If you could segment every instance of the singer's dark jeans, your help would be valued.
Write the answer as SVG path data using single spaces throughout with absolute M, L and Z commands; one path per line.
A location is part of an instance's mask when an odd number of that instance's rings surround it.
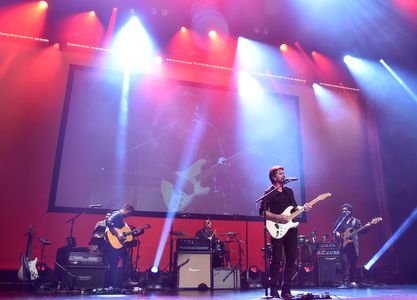
M 286 294 L 290 293 L 291 287 L 291 283 L 297 252 L 297 229 L 293 228 L 288 231 L 286 235 L 280 239 L 271 238 L 272 252 L 272 257 L 270 266 L 270 270 L 271 286 L 275 285 L 278 286 L 279 282 L 279 274 L 281 262 L 283 262 L 283 249 L 285 256 L 285 264 L 283 278 L 282 290 L 282 294 Z

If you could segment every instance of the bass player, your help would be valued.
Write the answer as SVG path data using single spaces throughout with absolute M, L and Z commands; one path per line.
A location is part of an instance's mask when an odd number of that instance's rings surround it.
M 353 217 L 352 213 L 353 211 L 353 207 L 350 203 L 346 203 L 341 206 L 341 213 L 335 223 L 334 228 L 334 232 L 336 239 L 340 244 L 342 259 L 343 281 L 343 285 L 339 286 L 339 288 L 352 288 L 359 287 L 355 281 L 355 273 L 357 260 L 359 253 L 359 245 L 358 236 L 356 233 L 347 239 L 344 239 L 345 232 L 356 230 L 362 227 L 361 222 L 359 219 Z

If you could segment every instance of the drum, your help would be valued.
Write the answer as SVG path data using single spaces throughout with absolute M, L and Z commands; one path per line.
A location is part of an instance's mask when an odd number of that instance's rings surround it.
M 214 252 L 223 254 L 224 250 L 225 250 L 224 243 L 222 241 L 216 240 L 216 241 L 212 243 L 212 249 Z
M 224 243 L 221 241 L 218 240 L 212 243 L 212 262 L 213 268 L 225 267 L 224 266 L 224 258 L 225 250 Z
M 299 235 L 298 238 L 298 245 L 304 245 L 309 243 L 308 238 L 304 235 Z

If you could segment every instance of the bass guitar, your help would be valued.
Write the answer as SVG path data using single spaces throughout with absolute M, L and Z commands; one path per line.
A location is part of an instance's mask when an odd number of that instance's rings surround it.
M 19 268 L 18 275 L 18 279 L 21 281 L 31 281 L 37 279 L 39 275 L 36 266 L 37 262 L 37 258 L 31 259 L 32 253 L 32 243 L 34 232 L 34 227 L 31 225 L 28 232 L 27 233 L 27 242 L 26 255 L 21 255 L 20 259 L 21 263 L 21 267 Z
M 374 225 L 382 221 L 382 218 L 380 217 L 375 217 L 369 222 L 362 226 L 357 229 L 353 230 L 352 228 L 348 228 L 342 233 L 341 234 L 340 239 L 341 237 L 341 242 L 342 248 L 345 248 L 348 244 L 353 242 L 352 237 L 361 231 L 362 231 L 372 225 Z
M 292 206 L 288 206 L 281 215 L 289 216 L 289 222 L 284 224 L 283 223 L 279 223 L 269 220 L 266 221 L 266 227 L 269 233 L 273 238 L 277 239 L 281 239 L 287 233 L 289 229 L 297 227 L 299 224 L 299 222 L 293 222 L 292 220 L 302 213 L 305 210 L 304 207 L 299 209 L 292 213 L 290 212 L 295 208 Z M 313 205 L 320 201 L 324 200 L 332 195 L 330 193 L 325 193 L 320 195 L 310 202 L 309 203 Z
M 206 169 L 203 169 L 207 162 L 203 158 L 197 161 L 188 169 L 184 171 L 180 171 L 176 172 L 170 176 L 165 176 L 170 178 L 164 178 L 161 182 L 161 189 L 162 197 L 166 205 L 169 210 L 181 211 L 190 204 L 194 197 L 208 194 L 210 191 L 210 187 L 206 187 L 202 186 L 202 182 L 210 176 L 221 170 L 223 170 L 230 167 L 230 162 L 242 155 L 242 152 L 238 152 L 230 157 L 221 161 L 221 162 L 215 164 Z M 180 182 L 181 188 L 177 188 L 175 183 Z M 169 173 L 165 170 L 165 175 Z
M 115 249 L 119 249 L 123 247 L 126 242 L 129 242 L 133 240 L 133 235 L 142 231 L 145 229 L 151 228 L 151 224 L 148 224 L 143 227 L 136 228 L 132 230 L 130 228 L 126 223 L 125 226 L 121 228 L 114 228 L 115 230 L 118 234 L 122 234 L 124 238 L 123 240 L 119 240 L 117 236 L 112 233 L 107 227 L 106 231 L 106 235 L 107 239 L 111 246 Z

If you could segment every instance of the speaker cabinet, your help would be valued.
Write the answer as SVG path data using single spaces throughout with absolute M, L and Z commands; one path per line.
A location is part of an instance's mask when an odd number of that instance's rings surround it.
M 239 289 L 240 287 L 240 275 L 238 270 L 229 268 L 214 268 L 213 271 L 213 288 L 216 289 Z
M 195 289 L 212 288 L 212 274 L 211 257 L 211 253 L 203 252 L 177 252 L 176 262 L 177 276 L 177 287 L 187 289 Z
M 335 256 L 333 257 L 318 257 L 317 266 L 317 282 L 318 286 L 334 286 L 338 285 L 342 282 L 343 278 L 342 279 L 341 256 Z
M 65 287 L 69 289 L 86 289 L 103 288 L 104 286 L 105 277 L 107 268 L 105 267 L 93 266 L 95 267 L 83 266 L 68 266 L 66 268 L 68 272 L 75 276 L 73 277 L 69 274 L 64 275 L 65 280 L 64 281 Z

